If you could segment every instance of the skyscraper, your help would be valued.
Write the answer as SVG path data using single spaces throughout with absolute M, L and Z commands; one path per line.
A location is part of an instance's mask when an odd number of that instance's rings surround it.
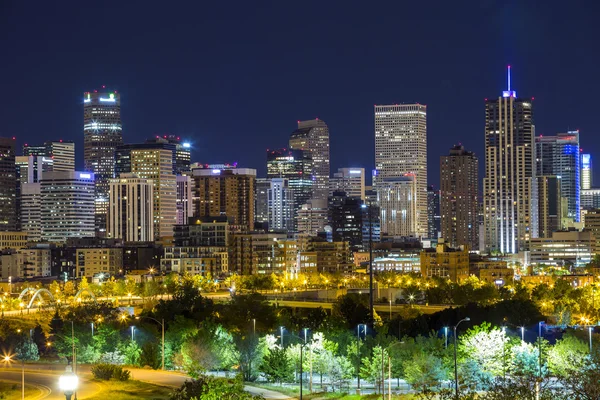
M 267 192 L 268 196 L 268 222 L 269 230 L 277 230 L 294 231 L 294 202 L 293 191 L 289 184 L 289 180 L 284 178 L 272 178 L 270 181 L 270 186 Z
M 123 240 L 128 242 L 149 241 L 154 241 L 153 204 L 154 191 L 152 180 L 140 178 L 134 174 L 123 174 L 118 178 L 109 180 L 110 189 L 108 221 L 107 232 L 109 237 Z
M 255 203 L 254 199 L 256 180 L 256 170 L 244 168 L 235 168 L 231 169 L 193 169 L 195 213 L 199 217 L 208 217 L 225 215 L 230 218 L 230 224 L 239 226 L 242 230 L 252 230 L 254 223 L 254 209 Z
M 191 143 L 182 141 L 180 137 L 175 135 L 163 135 L 162 137 L 158 136 L 154 138 L 146 140 L 146 144 L 170 144 L 174 146 L 173 151 L 174 174 L 181 175 L 190 171 L 191 155 Z
M 479 248 L 478 198 L 478 160 L 474 153 L 465 150 L 461 145 L 451 148 L 449 155 L 440 157 L 441 219 L 442 236 L 451 248 L 465 245 L 474 250 Z
M 17 227 L 17 187 L 18 183 L 16 177 L 15 150 L 15 138 L 0 138 L 0 231 L 15 231 Z
M 271 186 L 271 180 L 268 178 L 257 178 L 256 181 L 255 206 L 255 223 L 259 225 L 264 227 L 268 222 L 268 192 Z
M 41 241 L 65 243 L 68 238 L 93 237 L 95 232 L 94 215 L 95 180 L 93 174 L 88 172 L 66 171 L 57 171 L 44 174 L 40 183 L 40 203 Z
M 103 236 L 106 231 L 106 221 L 108 209 L 109 179 L 115 178 L 115 149 L 123 143 L 122 132 L 122 125 L 120 111 L 120 94 L 115 91 L 107 91 L 103 85 L 102 91 L 85 92 L 83 101 L 84 107 L 84 167 L 86 171 L 93 172 L 96 182 L 96 230 L 98 235 Z
M 52 159 L 52 171 L 75 171 L 75 146 L 74 142 L 60 140 L 58 141 L 48 141 L 44 143 L 45 150 L 45 156 Z
M 289 146 L 291 149 L 302 150 L 312 159 L 313 165 L 312 175 L 314 180 L 314 184 L 312 198 L 317 199 L 327 200 L 329 191 L 330 159 L 329 130 L 327 124 L 318 118 L 314 120 L 298 121 L 298 129 L 291 134 L 289 141 Z
M 176 177 L 173 173 L 173 151 L 159 148 L 144 148 L 132 148 L 130 152 L 131 172 L 141 179 L 153 180 L 153 196 L 154 236 L 156 240 L 161 240 L 173 237 L 173 228 L 177 221 L 177 186 Z
M 364 168 L 338 168 L 338 171 L 334 173 L 332 178 L 330 178 L 330 196 L 337 191 L 344 191 L 348 196 L 361 198 L 361 200 L 365 201 L 365 172 Z
M 380 215 L 381 233 L 390 236 L 401 236 L 405 237 L 417 235 L 417 199 L 416 180 L 414 175 L 407 174 L 406 176 L 393 178 L 385 178 L 378 181 L 377 188 L 378 203 L 380 207 Z
M 555 176 L 560 177 L 561 191 L 561 196 L 567 199 L 567 217 L 572 219 L 576 222 L 580 222 L 580 194 L 581 176 L 580 178 L 581 156 L 579 150 L 579 131 L 570 131 L 566 133 L 560 133 L 553 136 L 544 136 L 540 135 L 535 138 L 536 148 L 536 175 L 541 176 Z
M 362 230 L 363 222 L 363 203 L 360 196 L 351 196 L 343 191 L 335 191 L 329 197 L 328 202 L 329 224 L 332 230 L 333 241 L 344 241 L 348 242 L 353 250 L 358 250 L 362 248 L 363 240 Z
M 375 105 L 374 111 L 375 115 L 375 153 L 376 175 L 375 185 L 378 186 L 380 180 L 390 178 L 399 178 L 411 173 L 415 177 L 416 215 L 414 234 L 420 237 L 427 236 L 428 225 L 427 216 L 427 113 L 425 105 L 417 104 L 402 104 L 400 105 Z M 382 214 L 382 233 L 385 233 L 385 222 Z
M 581 154 L 581 189 L 584 190 L 591 189 L 593 185 L 592 159 L 590 154 Z
M 538 210 L 538 238 L 552 238 L 552 233 L 561 229 L 562 215 L 561 184 L 558 176 L 537 176 Z
M 428 185 L 427 190 L 427 200 L 428 222 L 428 232 L 427 237 L 433 239 L 438 238 L 439 234 L 441 231 L 441 225 L 440 202 L 440 191 L 435 189 L 434 185 Z
M 534 150 L 534 128 L 532 102 L 530 99 L 517 98 L 516 91 L 510 89 L 510 67 L 509 69 L 508 90 L 504 91 L 500 98 L 485 100 L 485 124 L 486 174 L 484 180 L 484 225 L 486 250 L 507 253 L 515 253 L 527 249 L 529 240 L 534 237 L 536 201 L 534 194 L 535 165 Z
M 181 225 L 187 223 L 189 218 L 193 216 L 193 203 L 192 188 L 193 184 L 191 176 L 181 175 L 176 176 L 177 192 L 177 220 L 176 224 Z

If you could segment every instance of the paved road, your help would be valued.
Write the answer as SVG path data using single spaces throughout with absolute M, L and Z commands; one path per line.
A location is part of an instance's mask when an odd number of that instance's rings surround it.
M 26 385 L 30 385 L 36 387 L 40 394 L 30 400 L 61 400 L 65 398 L 58 388 L 58 378 L 64 371 L 64 365 L 54 364 L 32 364 L 26 365 L 25 378 Z M 133 379 L 167 387 L 176 388 L 180 387 L 185 381 L 192 378 L 184 374 L 175 372 L 168 372 L 140 369 L 134 369 L 128 368 L 131 372 Z M 78 393 L 78 399 L 85 399 L 98 393 L 101 388 L 98 384 L 90 380 L 91 376 L 89 370 L 89 366 L 79 366 L 80 386 Z M 21 371 L 20 367 L 12 366 L 14 367 L 0 368 L 0 380 L 13 381 L 19 385 L 21 381 Z M 259 394 L 269 400 L 280 400 L 289 399 L 289 397 L 278 392 L 246 386 L 245 390 L 253 394 Z

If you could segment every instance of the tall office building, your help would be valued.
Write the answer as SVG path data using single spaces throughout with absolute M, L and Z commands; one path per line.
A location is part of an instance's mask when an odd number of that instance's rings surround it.
M 362 225 L 363 227 L 363 202 L 360 196 L 351 196 L 343 191 L 335 191 L 328 199 L 328 203 L 329 225 L 332 230 L 332 237 L 333 241 L 345 241 L 349 243 L 351 248 L 356 251 L 362 248 L 363 240 Z
M 536 148 L 536 175 L 541 176 L 560 176 L 561 196 L 567 199 L 567 208 L 568 212 L 567 217 L 576 222 L 580 222 L 580 195 L 581 179 L 580 175 L 581 163 L 581 156 L 579 150 L 579 131 L 570 131 L 552 136 L 538 136 L 535 138 Z
M 75 146 L 74 142 L 60 140 L 58 141 L 48 141 L 44 143 L 45 151 L 45 156 L 52 159 L 52 171 L 75 171 Z
M 182 140 L 179 136 L 173 135 L 163 135 L 162 137 L 158 136 L 154 138 L 146 140 L 146 144 L 170 144 L 174 146 L 173 148 L 174 154 L 173 153 L 174 173 L 178 176 L 190 171 L 191 155 L 191 144 Z
M 177 184 L 176 177 L 173 173 L 173 153 L 171 150 L 159 148 L 132 148 L 130 152 L 131 172 L 141 178 L 153 181 L 153 212 L 154 234 L 155 240 L 164 240 L 173 237 L 173 228 L 177 221 Z
M 268 204 L 268 226 L 270 231 L 277 230 L 294 231 L 294 200 L 293 191 L 289 184 L 289 180 L 284 178 L 272 178 L 270 181 L 270 186 L 267 192 Z
M 268 178 L 257 178 L 256 181 L 255 206 L 255 223 L 263 227 L 268 223 L 269 216 L 268 213 L 268 192 L 271 186 L 271 180 Z
M 510 77 L 508 88 L 499 98 L 486 100 L 485 105 L 486 112 L 485 121 L 486 174 L 484 180 L 484 221 L 485 243 L 486 251 L 499 251 L 503 253 L 515 253 L 527 249 L 529 240 L 535 236 L 536 219 L 535 172 L 533 107 L 530 99 L 517 98 L 516 91 L 510 89 Z
M 351 197 L 358 197 L 365 201 L 365 172 L 364 168 L 338 168 L 338 171 L 334 173 L 332 178 L 330 178 L 330 189 L 329 194 L 330 196 L 335 192 L 342 191 Z
M 40 183 L 40 203 L 41 241 L 65 243 L 68 238 L 93 237 L 95 233 L 94 206 L 95 188 L 95 178 L 93 173 L 73 171 L 55 171 L 44 174 Z
M 127 242 L 146 242 L 154 240 L 153 203 L 154 193 L 153 180 L 140 178 L 134 174 L 123 174 L 118 178 L 110 180 L 108 224 L 107 233 L 109 238 L 121 239 Z
M 560 176 L 537 176 L 538 214 L 538 238 L 551 238 L 553 232 L 560 230 L 562 226 L 562 205 Z
M 181 175 L 176 176 L 177 192 L 177 220 L 176 224 L 180 225 L 187 223 L 189 218 L 193 216 L 193 203 L 192 188 L 193 184 L 191 176 Z
M 197 217 L 208 217 L 225 215 L 230 218 L 230 224 L 239 226 L 242 230 L 252 230 L 254 223 L 254 211 L 255 203 L 254 199 L 256 180 L 256 169 L 234 168 L 232 169 L 193 169 L 195 212 Z
M 306 151 L 289 149 L 283 149 L 267 150 L 267 177 L 271 179 L 274 178 L 284 178 L 288 179 L 290 189 L 293 190 L 294 202 L 294 218 L 296 219 L 298 210 L 312 198 L 313 198 L 314 188 L 316 184 L 316 178 L 312 175 L 314 171 L 312 158 L 308 155 Z M 298 226 L 296 222 L 294 226 Z M 295 231 L 297 229 L 290 229 Z
M 120 111 L 120 94 L 115 91 L 107 91 L 103 85 L 102 91 L 84 92 L 84 166 L 85 170 L 93 173 L 96 180 L 96 195 L 95 205 L 96 231 L 98 236 L 104 236 L 106 232 L 106 221 L 108 209 L 109 179 L 115 178 L 115 149 L 123 143 L 122 132 L 122 125 Z
M 428 232 L 427 209 L 427 113 L 425 105 L 417 104 L 404 104 L 400 105 L 376 105 L 374 110 L 375 116 L 375 153 L 376 173 L 375 185 L 378 186 L 380 179 L 399 178 L 411 173 L 415 177 L 416 199 L 416 226 L 414 234 L 420 237 L 426 237 Z M 384 222 L 382 217 L 382 232 L 384 232 Z
M 380 214 L 381 234 L 389 236 L 400 236 L 404 237 L 415 236 L 418 234 L 417 227 L 417 192 L 415 176 L 407 174 L 406 176 L 391 178 L 385 178 L 378 181 L 377 188 L 378 203 L 380 208 Z
M 39 182 L 44 172 L 48 172 L 53 170 L 53 160 L 44 156 L 39 156 L 32 155 L 28 156 L 16 156 L 15 160 L 17 175 L 17 180 L 21 183 L 32 183 Z
M 474 153 L 465 150 L 462 145 L 452 147 L 448 156 L 440 156 L 441 204 L 441 222 L 442 236 L 449 246 L 455 248 L 462 245 L 468 245 L 470 249 L 475 250 L 479 248 L 478 196 L 478 159 Z
M 312 175 L 314 180 L 313 194 L 313 198 L 318 199 L 327 200 L 329 191 L 330 159 L 329 130 L 327 124 L 318 118 L 314 120 L 298 121 L 298 129 L 291 134 L 289 141 L 289 148 L 297 150 L 303 150 L 312 159 L 313 165 Z
M 427 237 L 433 239 L 437 238 L 441 232 L 441 225 L 440 202 L 440 191 L 435 189 L 433 185 L 428 185 L 427 190 L 427 200 L 428 222 L 428 233 Z
M 581 154 L 581 182 L 580 187 L 581 185 L 581 190 L 591 189 L 593 185 L 592 159 L 590 154 Z
M 0 231 L 15 231 L 17 227 L 17 185 L 15 157 L 15 138 L 0 138 Z
M 20 215 L 22 232 L 23 231 L 27 233 L 27 240 L 31 242 L 36 242 L 41 240 L 41 182 L 29 183 L 21 183 Z
M 298 210 L 297 224 L 298 226 L 297 230 L 299 235 L 315 236 L 324 231 L 326 225 L 328 221 L 328 216 L 327 201 L 323 200 L 311 199 Z

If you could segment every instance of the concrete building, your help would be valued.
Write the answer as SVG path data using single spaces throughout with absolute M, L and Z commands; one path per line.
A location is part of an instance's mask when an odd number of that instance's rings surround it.
M 428 232 L 427 209 L 427 110 L 425 105 L 417 104 L 401 104 L 399 105 L 375 105 L 375 161 L 376 167 L 375 186 L 379 191 L 379 180 L 391 178 L 400 178 L 408 174 L 414 176 L 415 182 L 415 192 L 413 196 L 417 203 L 413 206 L 415 215 L 414 231 L 411 227 L 412 234 L 421 237 L 426 237 Z M 382 228 L 386 225 L 382 214 Z
M 268 201 L 267 205 L 268 209 L 268 226 L 270 231 L 277 230 L 289 231 L 291 232 L 295 230 L 295 212 L 294 192 L 290 185 L 289 180 L 284 178 L 272 178 L 270 181 L 270 187 L 267 192 Z
M 108 209 L 109 179 L 115 178 L 115 149 L 123 143 L 122 130 L 122 124 L 120 112 L 120 94 L 115 91 L 110 91 L 103 87 L 100 91 L 85 92 L 83 101 L 84 121 L 83 133 L 84 137 L 84 167 L 85 171 L 93 173 L 96 183 L 96 228 L 98 235 L 103 236 L 106 232 L 106 221 Z
M 75 171 L 75 143 L 71 141 L 66 141 L 60 140 L 58 141 L 48 141 L 44 143 L 46 150 L 46 157 L 52 159 L 52 171 Z
M 131 172 L 141 178 L 153 181 L 153 210 L 154 238 L 159 241 L 168 240 L 173 237 L 173 228 L 177 221 L 177 184 L 176 177 L 173 173 L 173 152 L 169 150 L 160 148 L 132 148 L 130 153 L 131 161 Z
M 176 207 L 177 213 L 176 224 L 185 224 L 189 218 L 193 216 L 193 192 L 192 188 L 193 184 L 191 176 L 186 176 L 178 175 L 176 178 L 177 191 L 176 198 Z
M 592 162 L 592 158 L 590 154 L 581 154 L 581 171 L 580 175 L 581 179 L 580 184 L 581 190 L 591 189 L 593 186 L 593 177 Z
M 552 266 L 562 266 L 567 268 L 571 266 L 576 267 L 583 267 L 591 261 L 594 251 L 596 243 L 595 238 L 591 231 L 561 231 L 553 233 L 551 238 L 538 238 L 532 239 L 530 248 L 531 264 L 542 264 Z
M 330 160 L 329 130 L 327 124 L 318 118 L 313 120 L 298 121 L 298 129 L 291 134 L 289 141 L 289 147 L 292 149 L 305 151 L 307 156 L 311 157 L 313 164 L 313 169 L 311 174 L 314 178 L 314 185 L 312 198 L 317 199 L 326 200 L 329 192 Z
M 76 248 L 76 276 L 80 278 L 84 276 L 91 279 L 94 275 L 102 273 L 113 276 L 123 270 L 123 247 L 100 247 L 96 248 Z
M 174 231 L 174 245 L 177 247 L 204 247 L 209 246 L 226 247 L 229 243 L 229 224 L 227 216 L 216 216 L 214 217 L 192 217 L 188 219 L 187 224 L 180 225 L 176 225 Z
M 41 240 L 41 183 L 21 183 L 20 207 L 21 230 L 27 233 L 27 240 L 33 242 L 37 242 Z
M 328 215 L 327 202 L 324 200 L 314 200 L 314 199 L 305 204 L 298 211 L 298 234 L 300 235 L 317 236 L 319 232 L 323 232 L 328 220 Z
M 433 239 L 437 239 L 441 234 L 441 227 L 440 190 L 436 190 L 433 185 L 428 185 L 427 190 L 427 201 L 428 223 L 428 229 L 427 238 Z
M 15 156 L 15 138 L 0 138 L 0 231 L 15 231 L 17 228 L 17 186 Z
M 195 208 L 198 217 L 207 217 L 225 215 L 230 218 L 231 224 L 241 226 L 248 230 L 252 230 L 254 223 L 254 218 L 256 174 L 256 170 L 244 168 L 236 168 L 232 169 L 193 169 Z
M 365 199 L 365 172 L 364 168 L 338 168 L 338 171 L 334 173 L 332 178 L 329 181 L 329 197 L 335 192 L 345 192 L 350 197 L 357 197 L 364 201 Z
M 333 241 L 347 241 L 354 252 L 363 248 L 363 234 L 362 230 L 363 226 L 363 203 L 360 197 L 349 196 L 345 191 L 336 191 L 329 196 L 328 205 L 329 225 L 332 230 L 332 237 Z
M 271 182 L 269 178 L 257 178 L 256 181 L 255 206 L 255 223 L 263 228 L 268 225 L 268 192 L 271 186 Z
M 534 134 L 532 99 L 518 98 L 515 90 L 511 90 L 509 77 L 509 87 L 498 99 L 486 99 L 485 106 L 486 113 L 485 124 L 485 148 L 486 154 L 484 186 L 484 219 L 485 245 L 487 251 L 499 251 L 503 253 L 516 253 L 528 249 L 529 240 L 537 235 L 536 226 L 536 198 L 534 194 L 535 177 Z
M 585 210 L 592 209 L 600 208 L 600 188 L 592 188 L 586 189 L 581 190 L 581 208 Z
M 53 160 L 45 157 L 46 156 L 39 156 L 31 155 L 29 156 L 16 156 L 15 161 L 17 172 L 17 178 L 20 183 L 38 183 L 44 172 L 48 172 L 53 170 Z
M 593 250 L 593 254 L 600 254 L 600 208 L 588 210 L 585 216 L 585 220 L 584 229 L 592 234 L 594 239 Z
M 95 178 L 93 173 L 72 171 L 53 171 L 43 175 L 40 185 L 40 203 L 41 241 L 64 242 L 70 238 L 91 237 L 95 235 L 94 203 L 95 193 Z
M 121 239 L 128 242 L 146 242 L 154 240 L 153 204 L 154 196 L 154 187 L 153 180 L 140 178 L 134 174 L 122 174 L 119 178 L 109 180 L 110 189 L 109 198 L 108 229 L 108 238 L 114 238 Z
M 378 203 L 380 207 L 381 223 L 381 231 L 382 235 L 393 236 L 419 236 L 418 226 L 417 205 L 419 201 L 417 194 L 417 187 L 415 177 L 411 175 L 394 178 L 382 178 L 378 181 L 377 186 Z M 426 202 L 426 190 L 425 193 L 425 204 Z
M 450 247 L 467 246 L 472 249 L 479 249 L 478 196 L 478 160 L 474 153 L 465 150 L 463 146 L 453 146 L 448 155 L 440 157 L 441 219 L 441 234 L 445 241 Z
M 196 275 L 207 276 L 209 275 L 214 278 L 224 278 L 228 272 L 229 257 L 227 247 L 213 246 L 194 246 L 190 247 L 164 247 L 164 255 L 161 259 L 161 271 L 168 273 L 175 272 L 173 273 Z
M 580 215 L 581 159 L 579 143 L 579 131 L 570 131 L 566 133 L 560 133 L 553 136 L 540 135 L 535 138 L 536 148 L 536 175 L 541 176 L 556 176 L 560 177 L 561 190 L 561 196 L 567 199 L 567 217 L 576 222 L 580 222 Z
M 0 250 L 11 249 L 19 249 L 27 247 L 27 233 L 19 231 L 0 231 Z
M 231 240 L 229 266 L 230 272 L 240 275 L 267 274 L 286 274 L 285 270 L 279 269 L 275 259 L 280 250 L 278 242 L 287 240 L 287 234 L 283 233 L 247 233 L 232 235 Z
M 445 243 L 438 243 L 435 249 L 425 249 L 420 254 L 420 261 L 421 273 L 424 278 L 438 277 L 443 279 L 447 279 L 455 283 L 460 282 L 469 277 L 469 252 L 467 247 L 457 249 L 448 247 Z

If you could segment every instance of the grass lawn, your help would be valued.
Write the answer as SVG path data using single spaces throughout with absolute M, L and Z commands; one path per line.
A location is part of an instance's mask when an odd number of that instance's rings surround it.
M 133 400 L 138 399 L 161 400 L 165 400 L 169 398 L 169 396 L 173 389 L 161 386 L 154 385 L 143 382 L 132 380 L 124 382 L 116 381 L 109 381 L 93 380 L 101 386 L 103 390 L 95 396 L 87 398 L 86 400 Z
M 307 387 L 303 391 L 303 399 L 322 400 L 381 400 L 381 394 L 371 394 L 359 396 L 355 394 L 333 393 L 317 393 L 309 394 Z M 275 384 L 259 383 L 245 383 L 248 385 L 270 390 L 282 393 L 293 398 L 299 398 L 299 389 L 297 386 L 293 387 L 287 386 L 280 386 Z M 392 394 L 392 400 L 407 400 L 414 399 L 414 396 L 409 394 L 401 395 L 396 395 Z M 387 400 L 387 393 L 385 399 Z
M 0 399 L 5 400 L 20 400 L 22 395 L 21 388 L 21 384 L 7 381 L 0 381 Z M 25 398 L 32 398 L 37 395 L 39 395 L 42 393 L 36 388 L 25 384 Z

